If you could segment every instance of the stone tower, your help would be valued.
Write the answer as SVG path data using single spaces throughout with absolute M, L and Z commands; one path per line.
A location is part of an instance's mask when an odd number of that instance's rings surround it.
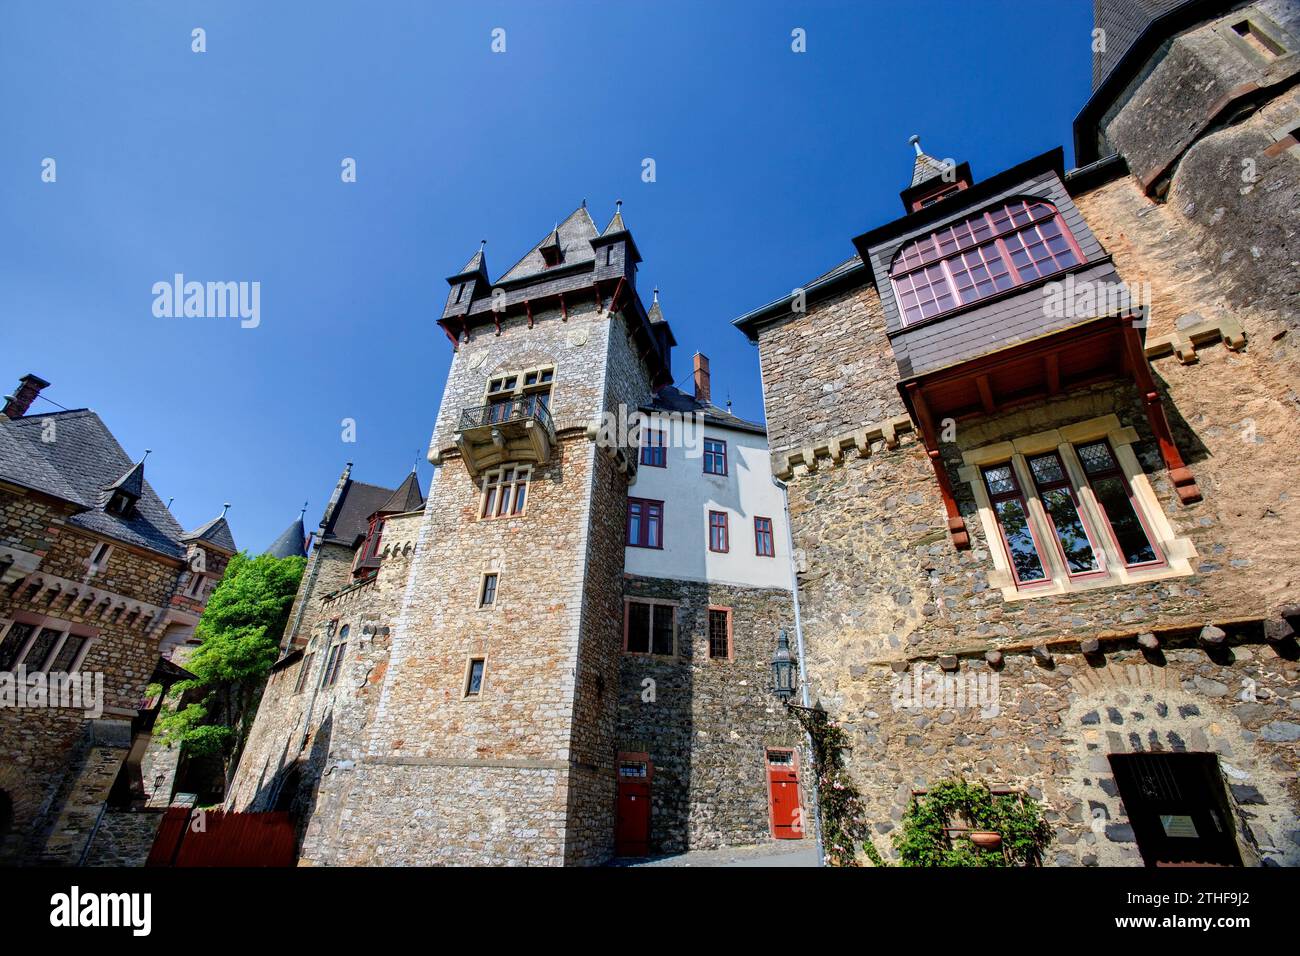
M 584 204 L 556 226 L 494 284 L 490 284 L 482 248 L 454 275 L 441 321 L 454 353 L 428 456 L 436 468 L 404 586 L 394 600 L 389 655 L 361 678 L 376 688 L 374 707 L 350 759 L 340 759 L 334 746 L 302 852 L 306 861 L 345 864 L 504 863 L 553 864 L 600 862 L 612 852 L 627 474 L 635 459 L 619 441 L 598 440 L 603 415 L 637 407 L 654 388 L 670 381 L 667 336 L 656 332 L 635 289 L 639 251 L 618 214 L 599 232 Z

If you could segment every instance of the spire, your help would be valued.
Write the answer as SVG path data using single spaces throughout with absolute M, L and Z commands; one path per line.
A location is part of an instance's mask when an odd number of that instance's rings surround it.
M 612 218 L 600 235 L 605 236 L 620 232 L 627 231 L 621 213 L 622 199 L 616 201 L 616 210 Z
M 652 306 L 648 312 L 647 316 L 651 324 L 659 324 L 665 321 L 659 302 L 659 290 L 656 286 L 653 291 L 653 295 Z
M 912 175 L 911 186 L 914 187 L 944 173 L 949 168 L 945 163 L 925 153 L 921 147 L 919 135 L 913 134 L 908 141 L 914 148 L 916 156 Z
M 456 276 L 463 276 L 481 272 L 486 276 L 486 266 L 485 253 L 486 239 L 481 239 L 479 248 Z
M 114 482 L 105 489 L 110 493 L 120 491 L 134 500 L 138 500 L 143 495 L 143 464 L 152 450 L 146 449 L 145 456 Z
M 296 556 L 306 557 L 304 518 L 306 508 L 305 504 L 297 519 L 288 526 L 270 546 L 265 553 L 273 557 L 281 558 Z
M 403 513 L 420 509 L 424 503 L 424 498 L 421 491 L 417 474 L 414 468 L 403 482 L 374 513 L 381 514 Z

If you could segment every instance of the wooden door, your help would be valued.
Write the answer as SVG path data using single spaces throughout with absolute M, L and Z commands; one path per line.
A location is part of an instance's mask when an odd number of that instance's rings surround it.
M 651 806 L 650 799 L 652 768 L 648 755 L 641 753 L 621 753 L 617 762 L 618 781 L 615 852 L 619 856 L 649 856 L 650 810 Z
M 1242 866 L 1235 836 L 1235 825 L 1215 753 L 1139 753 L 1109 755 L 1120 796 L 1146 866 Z
M 777 839 L 799 839 L 803 837 L 802 811 L 800 801 L 797 758 L 794 751 L 786 749 L 772 749 L 767 751 L 767 769 L 772 836 Z

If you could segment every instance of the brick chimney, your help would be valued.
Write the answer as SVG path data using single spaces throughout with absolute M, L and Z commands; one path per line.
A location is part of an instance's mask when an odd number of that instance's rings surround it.
M 5 397 L 5 403 L 2 413 L 10 419 L 14 419 L 23 417 L 43 388 L 48 387 L 50 383 L 30 373 L 19 379 L 19 385 L 13 394 Z
M 698 352 L 694 355 L 694 395 L 697 401 L 706 404 L 710 402 L 710 374 L 708 357 Z

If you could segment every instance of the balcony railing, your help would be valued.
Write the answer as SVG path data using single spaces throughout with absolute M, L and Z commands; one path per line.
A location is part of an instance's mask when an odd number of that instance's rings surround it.
M 462 432 L 517 422 L 535 421 L 541 424 L 549 434 L 554 435 L 553 421 L 545 403 L 537 397 L 525 395 L 514 399 L 466 408 L 462 410 L 458 430 Z

